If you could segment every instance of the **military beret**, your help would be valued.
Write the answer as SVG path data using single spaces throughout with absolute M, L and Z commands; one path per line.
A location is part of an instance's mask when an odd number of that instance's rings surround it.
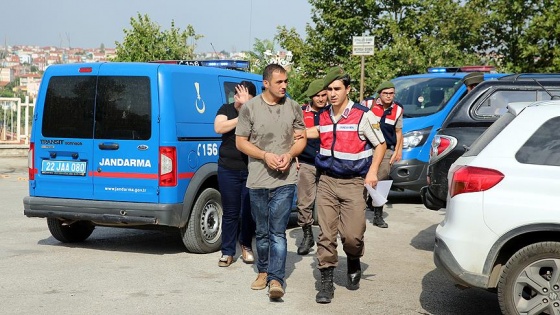
M 316 79 L 309 84 L 308 88 L 305 93 L 306 96 L 311 98 L 321 91 L 325 89 L 324 82 L 324 80 L 322 79 Z
M 481 72 L 474 72 L 467 74 L 463 79 L 463 83 L 467 86 L 481 83 L 484 79 L 484 74 Z
M 386 81 L 379 84 L 376 90 L 377 93 L 380 93 L 382 90 L 391 88 L 395 88 L 395 85 L 390 81 Z
M 341 79 L 348 74 L 339 66 L 335 66 L 335 67 L 330 68 L 326 75 L 324 79 L 324 87 L 326 87 L 334 81 L 337 80 Z

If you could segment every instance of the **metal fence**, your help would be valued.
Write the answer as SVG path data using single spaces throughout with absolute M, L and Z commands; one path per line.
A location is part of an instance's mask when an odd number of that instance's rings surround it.
M 25 102 L 22 102 L 20 98 L 16 98 L 0 97 L 0 144 L 29 144 L 32 120 L 34 107 L 35 103 L 29 103 L 29 97 L 25 96 Z

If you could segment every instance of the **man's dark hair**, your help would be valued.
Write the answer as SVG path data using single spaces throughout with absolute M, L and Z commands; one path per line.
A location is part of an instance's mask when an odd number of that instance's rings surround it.
M 252 82 L 243 80 L 238 84 L 247 88 L 249 94 L 254 97 L 254 96 L 258 95 L 256 93 L 256 87 Z
M 338 79 L 341 80 L 344 86 L 345 87 L 347 88 L 351 83 L 351 77 L 347 74 L 345 74 L 342 78 Z
M 275 64 L 270 64 L 266 66 L 263 71 L 263 80 L 270 81 L 274 72 L 286 73 L 287 72 L 281 65 Z

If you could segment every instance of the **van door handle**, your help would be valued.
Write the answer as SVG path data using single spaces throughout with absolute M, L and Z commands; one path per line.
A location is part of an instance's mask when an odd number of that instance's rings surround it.
M 99 146 L 100 149 L 103 150 L 118 150 L 119 148 L 119 144 L 117 143 L 100 143 Z

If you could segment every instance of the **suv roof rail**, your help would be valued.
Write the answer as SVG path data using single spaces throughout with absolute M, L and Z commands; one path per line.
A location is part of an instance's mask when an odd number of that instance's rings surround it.
M 516 74 L 512 74 L 508 75 L 498 78 L 498 80 L 508 81 L 512 81 L 514 82 L 522 79 L 531 80 L 531 81 L 535 79 L 536 78 L 559 78 L 560 80 L 560 73 L 520 73 Z
M 163 60 L 149 61 L 153 63 L 176 64 L 181 65 L 195 66 L 214 67 L 235 70 L 248 71 L 250 67 L 249 61 L 245 60 L 240 60 L 230 59 L 226 60 L 219 59 L 217 60 Z

